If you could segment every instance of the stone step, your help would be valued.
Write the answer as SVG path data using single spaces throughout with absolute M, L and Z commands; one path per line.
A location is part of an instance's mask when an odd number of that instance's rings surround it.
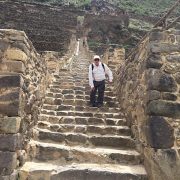
M 60 98 L 58 98 L 46 97 L 44 103 L 51 105 L 61 105 L 62 103 L 62 99 Z
M 102 135 L 104 136 L 98 135 L 87 135 L 80 133 L 68 133 L 52 132 L 46 129 L 41 129 L 36 127 L 35 129 L 34 127 L 34 138 L 39 140 L 48 141 L 59 143 L 63 143 L 69 145 L 82 145 L 86 146 L 88 145 L 99 146 L 103 146 L 123 148 L 134 148 L 135 146 L 134 140 L 129 136 L 110 135 Z
M 88 117 L 86 118 L 91 117 L 97 117 L 112 118 L 119 119 L 123 118 L 123 115 L 120 113 L 115 113 L 101 112 L 85 111 L 67 111 L 69 110 L 58 111 L 48 110 L 42 109 L 41 112 L 41 114 L 47 115 L 62 116 L 73 116 Z
M 67 85 L 67 88 L 71 86 L 72 86 L 76 85 L 75 86 L 77 85 L 74 83 L 79 82 L 81 83 L 80 86 L 82 86 L 84 88 L 90 89 L 89 84 L 90 83 L 84 83 L 88 81 L 86 80 L 81 80 L 83 79 L 76 80 L 78 79 L 74 80 L 76 79 L 67 79 L 67 80 L 63 78 L 61 79 L 63 80 L 57 80 L 53 81 L 53 82 L 49 87 L 53 88 L 53 86 L 59 86 L 60 88 L 64 86 L 65 88 Z M 111 86 L 110 88 L 109 85 L 106 85 L 105 91 L 107 91 L 114 92 Z
M 57 111 L 62 111 L 60 110 L 64 111 L 64 110 L 68 111 L 72 111 L 76 108 L 74 106 L 70 105 L 62 105 L 64 104 L 58 105 L 54 105 L 44 104 L 42 108 L 42 110 Z
M 61 93 L 57 93 L 47 92 L 46 95 L 47 98 L 63 98 L 63 94 Z
M 62 162 L 64 161 L 70 163 L 98 163 L 100 164 L 105 163 L 109 164 L 109 163 L 113 164 L 120 163 L 136 164 L 140 164 L 141 162 L 140 154 L 136 151 L 131 149 L 127 150 L 118 149 L 104 148 L 87 147 L 75 146 L 71 147 L 71 146 L 62 145 L 50 143 L 46 143 L 35 141 L 31 141 L 30 143 L 35 151 L 35 157 L 37 160 L 44 161 L 48 161 L 48 162 L 52 161 L 57 164 Z
M 63 94 L 61 90 L 57 91 L 56 93 L 54 92 L 47 92 L 46 97 L 49 98 L 59 98 L 63 99 L 61 98 L 68 99 L 76 100 L 79 101 L 77 100 L 88 101 L 90 99 L 90 95 L 84 95 L 86 94 L 81 92 L 75 91 L 73 92 L 75 93 Z M 105 96 L 107 95 L 105 94 L 104 100 L 105 104 L 107 102 L 112 104 L 117 105 L 118 103 L 117 99 L 114 97 Z
M 85 91 L 85 87 L 81 86 L 83 87 L 79 86 L 71 85 L 72 86 L 68 85 L 55 84 L 57 83 L 53 84 L 52 84 L 48 87 L 54 89 L 57 89 L 55 88 L 63 90 L 66 89 L 71 89 L 77 91 L 77 90 L 81 91 Z
M 78 107 L 83 106 L 85 109 L 92 108 L 90 104 L 89 97 L 90 96 L 84 96 L 84 98 L 83 99 L 82 95 L 63 95 L 63 97 L 62 98 L 60 94 L 57 94 L 57 96 L 53 97 L 50 96 L 52 95 L 46 96 L 45 100 L 45 104 L 54 105 L 62 105 L 60 104 L 68 105 L 72 105 Z M 105 99 L 104 104 L 100 109 L 103 111 L 104 109 L 111 108 L 111 110 L 115 109 L 119 109 L 119 103 L 115 101 L 114 102 L 110 101 L 106 101 Z
M 47 129 L 51 131 L 59 132 L 63 133 L 66 132 L 70 132 L 86 134 L 92 134 L 109 135 L 131 135 L 130 129 L 126 126 L 116 126 L 98 125 L 85 125 L 67 124 L 51 124 L 50 122 L 46 121 L 38 121 L 38 125 L 37 126 L 42 129 Z
M 87 125 L 94 125 L 94 122 L 97 125 L 121 126 L 125 126 L 126 124 L 126 123 L 125 119 L 109 118 L 97 117 L 98 118 L 97 121 L 94 117 L 94 121 L 92 118 L 83 117 L 75 116 L 77 117 L 71 116 L 60 116 L 46 115 L 42 115 L 42 113 L 39 117 L 40 122 L 41 121 L 45 121 L 56 124 L 70 124 Z M 98 114 L 101 115 L 103 114 Z
M 96 108 L 98 107 L 82 106 L 75 105 L 77 106 L 73 105 L 75 104 L 71 105 L 64 104 L 64 99 L 61 104 L 62 105 L 50 104 L 46 104 L 44 103 L 43 107 L 42 105 L 42 110 L 49 111 L 58 111 L 71 110 L 88 112 L 99 112 L 101 113 L 106 112 L 117 113 L 121 112 L 121 109 L 119 108 L 104 107 Z M 73 104 L 74 103 L 76 102 L 72 100 Z M 53 101 L 54 100 L 50 101 L 53 102 Z
M 113 164 L 104 164 L 82 163 L 78 164 L 80 163 L 66 164 L 54 165 L 50 163 L 34 162 L 26 162 L 22 168 L 20 170 L 19 175 L 19 179 L 22 180 L 30 179 L 37 180 L 43 179 L 48 180 L 86 180 L 139 180 L 148 180 L 146 171 L 142 165 L 135 165 Z

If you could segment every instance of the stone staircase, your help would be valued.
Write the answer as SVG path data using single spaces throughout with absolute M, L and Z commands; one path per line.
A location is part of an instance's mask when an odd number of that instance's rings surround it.
M 135 143 L 131 136 L 131 132 L 128 126 L 126 126 L 126 121 L 118 106 L 118 102 L 111 86 L 107 85 L 105 95 L 105 100 L 104 107 L 98 108 L 88 106 L 89 97 L 88 72 L 89 61 L 85 54 L 81 53 L 73 63 L 71 71 L 60 71 L 59 74 L 54 75 L 54 80 L 47 91 L 46 98 L 40 114 L 37 126 L 33 130 L 33 137 L 29 144 L 30 148 L 29 153 L 30 154 L 29 161 L 24 164 L 19 173 L 20 180 L 94 180 L 147 180 L 147 175 L 142 162 L 141 156 L 135 149 Z

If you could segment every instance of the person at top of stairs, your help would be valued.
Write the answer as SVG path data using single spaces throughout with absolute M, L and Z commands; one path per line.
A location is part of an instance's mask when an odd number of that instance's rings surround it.
M 90 99 L 90 104 L 94 107 L 99 107 L 103 106 L 104 94 L 105 88 L 105 84 L 106 74 L 108 75 L 108 79 L 110 83 L 112 83 L 113 77 L 112 71 L 111 71 L 107 65 L 100 62 L 100 57 L 97 55 L 95 55 L 93 59 L 94 59 L 94 63 L 92 63 L 89 67 L 89 84 L 91 88 Z M 97 103 L 96 100 L 96 93 L 98 89 L 98 94 Z

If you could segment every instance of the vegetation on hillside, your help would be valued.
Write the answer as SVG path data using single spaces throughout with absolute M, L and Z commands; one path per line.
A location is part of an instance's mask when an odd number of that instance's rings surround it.
M 177 0 L 112 0 L 112 2 L 120 7 L 124 8 L 129 11 L 132 12 L 143 15 L 155 16 L 163 13 L 169 9 Z
M 130 12 L 131 12 L 142 15 L 153 16 L 158 16 L 168 10 L 177 0 L 103 0 L 104 1 L 106 1 L 120 7 L 120 8 L 125 9 Z M 74 5 L 79 7 L 84 6 L 90 5 L 91 1 L 92 0 L 24 0 L 27 1 L 31 2 L 50 3 L 56 3 L 70 5 L 68 4 Z M 180 7 L 177 11 L 178 14 L 180 14 Z M 95 0 L 98 1 L 102 1 L 102 0 Z

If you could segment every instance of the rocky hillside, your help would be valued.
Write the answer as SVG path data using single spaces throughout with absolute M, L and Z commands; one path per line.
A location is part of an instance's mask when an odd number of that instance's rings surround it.
M 24 0 L 27 1 L 31 1 L 45 3 L 50 3 L 67 4 L 67 5 L 71 4 L 80 7 L 78 6 L 86 7 L 90 5 L 94 1 L 98 2 L 100 4 L 105 3 L 109 4 L 113 4 L 115 6 L 120 8 L 125 9 L 129 12 L 141 15 L 157 17 L 161 16 L 161 14 L 165 12 L 171 6 L 177 1 L 175 0 L 150 0 L 152 1 L 146 0 Z M 180 11 L 177 11 L 177 13 L 180 13 Z
M 0 21 L 2 28 L 13 28 L 21 30 L 24 30 L 33 42 L 37 50 L 43 51 L 48 50 L 52 50 L 61 51 L 67 48 L 70 39 L 69 38 L 73 32 L 78 38 L 82 37 L 87 38 L 90 49 L 100 54 L 103 54 L 107 47 L 111 45 L 116 47 L 121 46 L 125 48 L 127 52 L 136 45 L 141 38 L 152 28 L 154 23 L 167 11 L 176 0 L 153 0 L 150 2 L 146 0 L 87 0 L 19 0 L 21 3 L 11 0 L 1 2 L 12 2 L 6 7 L 1 6 L 2 12 L 0 16 Z M 49 43 L 44 43 L 44 39 L 52 45 L 54 46 L 49 49 Z M 79 18 L 81 26 L 76 26 Z M 36 3 L 32 6 L 25 3 Z M 11 4 L 16 2 L 16 6 L 11 6 Z M 8 19 L 6 15 L 8 12 L 10 15 Z M 10 13 L 16 10 L 17 14 Z M 37 34 L 34 29 L 39 29 Z M 42 23 L 42 20 L 46 20 L 46 23 Z M 22 3 L 22 7 L 18 5 Z M 32 18 L 29 20 L 29 15 Z M 17 9 L 21 9 L 21 12 Z M 46 30 L 48 30 L 48 36 Z
M 34 4 L 11 0 L 4 1 L 0 1 L 0 23 L 1 29 L 12 29 L 21 30 L 25 32 L 32 42 L 37 51 L 57 51 L 62 53 L 66 52 L 70 43 L 72 35 L 76 34 L 77 18 L 80 13 L 82 12 L 78 11 L 73 12 L 73 9 L 69 8 L 61 7 L 57 8 L 54 6 L 45 5 L 41 4 Z

